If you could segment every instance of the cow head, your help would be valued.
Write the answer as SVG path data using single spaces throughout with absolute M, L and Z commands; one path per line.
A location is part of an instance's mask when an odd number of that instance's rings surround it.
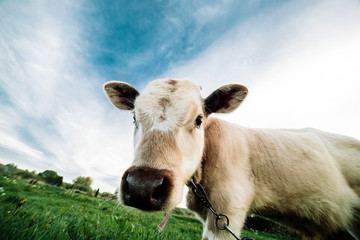
M 119 109 L 132 111 L 135 125 L 134 138 L 134 157 L 132 165 L 123 175 L 121 184 L 120 199 L 127 205 L 146 210 L 169 210 L 173 208 L 181 201 L 184 184 L 190 179 L 200 165 L 204 149 L 204 126 L 210 113 L 227 113 L 236 109 L 248 93 L 246 87 L 235 84 L 226 85 L 218 89 L 205 99 L 201 98 L 199 86 L 187 80 L 155 80 L 148 85 L 142 94 L 125 82 L 108 82 L 104 87 L 107 95 L 112 103 Z

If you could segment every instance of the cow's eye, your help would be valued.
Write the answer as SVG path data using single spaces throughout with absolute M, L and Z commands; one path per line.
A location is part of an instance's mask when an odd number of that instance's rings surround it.
M 200 115 L 196 118 L 195 123 L 195 127 L 199 128 L 201 126 L 203 118 L 204 117 Z
M 133 118 L 133 124 L 136 124 L 136 117 L 134 113 Z

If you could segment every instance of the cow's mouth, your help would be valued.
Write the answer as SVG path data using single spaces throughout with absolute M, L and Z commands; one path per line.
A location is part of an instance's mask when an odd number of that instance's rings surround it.
M 173 182 L 172 178 L 173 174 L 168 170 L 163 170 L 155 169 L 147 167 L 130 167 L 124 174 L 122 178 L 121 187 L 122 197 L 124 204 L 130 206 L 138 208 L 142 210 L 154 211 L 158 211 L 163 210 L 173 188 Z

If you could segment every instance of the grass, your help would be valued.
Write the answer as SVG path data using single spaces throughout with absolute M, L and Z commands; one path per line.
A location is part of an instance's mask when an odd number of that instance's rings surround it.
M 183 215 L 173 214 L 170 219 L 164 233 L 160 234 L 157 229 L 157 225 L 162 221 L 166 214 L 164 213 L 151 213 L 140 211 L 136 209 L 120 205 L 114 202 L 75 193 L 66 189 L 50 185 L 30 185 L 26 180 L 6 178 L 0 175 L 0 239 L 14 239 L 18 240 L 25 239 L 110 239 L 143 239 L 147 240 L 168 239 L 174 240 L 179 239 L 201 239 L 202 225 L 197 219 Z M 272 240 L 273 239 L 293 239 L 285 236 L 263 233 L 254 231 L 244 230 L 242 236 L 251 236 L 257 240 L 262 239 Z

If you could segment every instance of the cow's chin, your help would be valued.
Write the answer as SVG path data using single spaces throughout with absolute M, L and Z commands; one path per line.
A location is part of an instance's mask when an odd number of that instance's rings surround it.
M 176 208 L 181 201 L 183 197 L 183 193 L 184 183 L 179 181 L 179 183 L 175 183 L 171 193 L 168 199 L 163 206 L 161 210 L 161 211 L 165 211 L 168 212 Z
M 179 181 L 175 183 L 173 188 L 172 189 L 168 198 L 161 207 L 160 209 L 140 209 L 142 210 L 150 212 L 157 212 L 162 211 L 169 212 L 175 209 L 180 203 L 182 199 L 183 195 L 183 193 L 184 183 Z
M 183 192 L 181 187 L 179 187 L 178 191 L 173 191 L 172 195 L 169 198 L 163 205 L 154 209 L 148 208 L 143 208 L 136 206 L 131 205 L 133 204 L 127 204 L 124 199 L 122 194 L 120 190 L 118 196 L 118 202 L 121 204 L 127 205 L 128 206 L 137 208 L 144 211 L 151 212 L 155 212 L 164 211 L 168 212 L 171 211 L 177 207 L 180 203 L 182 199 L 182 194 Z

